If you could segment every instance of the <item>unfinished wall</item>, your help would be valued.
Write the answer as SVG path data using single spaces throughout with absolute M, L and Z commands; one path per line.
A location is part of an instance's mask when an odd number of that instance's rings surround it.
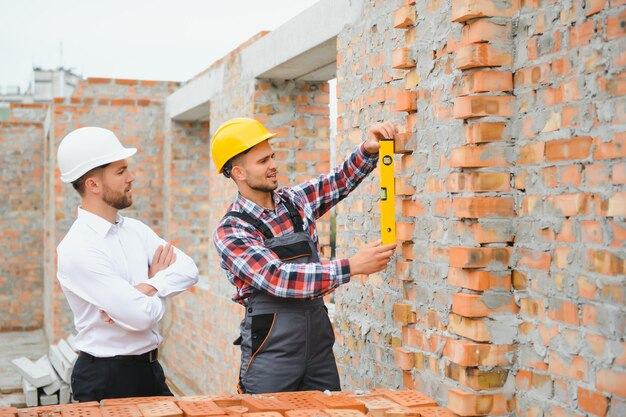
M 27 121 L 0 122 L 0 186 L 0 211 L 2 215 L 0 222 L 0 331 L 14 331 L 40 328 L 43 323 L 43 279 L 42 275 L 43 257 L 43 149 L 42 145 L 43 129 L 41 122 Z
M 617 415 L 624 414 L 624 256 L 624 88 L 624 58 L 625 10 L 622 2 L 527 2 L 487 1 L 440 1 L 369 3 L 360 24 L 342 34 L 339 41 L 340 138 L 348 138 L 352 129 L 378 114 L 375 102 L 395 107 L 403 131 L 396 144 L 399 256 L 394 269 L 339 290 L 339 353 L 346 386 L 398 385 L 398 373 L 402 371 L 402 384 L 428 392 L 460 415 L 577 415 L 581 413 Z M 372 207 L 373 197 L 357 195 L 349 213 L 339 213 L 340 243 L 362 236 L 359 221 L 370 215 L 350 219 L 355 208 Z M 362 299 L 380 307 L 371 311 L 361 306 Z

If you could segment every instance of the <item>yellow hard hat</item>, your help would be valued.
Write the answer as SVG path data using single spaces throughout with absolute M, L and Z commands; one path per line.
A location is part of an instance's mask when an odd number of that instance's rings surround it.
M 249 118 L 234 118 L 221 125 L 213 136 L 211 148 L 212 157 L 219 173 L 222 173 L 224 165 L 233 157 L 247 150 L 264 141 L 275 137 L 277 133 L 270 133 L 259 121 Z

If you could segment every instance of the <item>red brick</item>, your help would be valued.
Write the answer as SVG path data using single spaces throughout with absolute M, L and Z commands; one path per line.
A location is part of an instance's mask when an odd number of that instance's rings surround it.
M 550 206 L 554 208 L 557 212 L 563 216 L 574 216 L 586 214 L 589 212 L 589 195 L 582 193 L 575 193 L 573 194 L 563 194 L 555 196 L 548 196 L 546 199 L 546 203 Z
M 622 184 L 626 184 L 626 162 L 620 162 L 620 163 L 613 165 L 613 168 L 611 172 L 611 182 L 616 185 Z
M 544 303 L 542 299 L 536 299 L 528 297 L 520 299 L 520 313 L 528 317 L 537 318 L 541 320 L 545 319 L 545 307 Z
M 532 142 L 522 146 L 519 150 L 519 156 L 516 164 L 524 165 L 533 164 L 539 164 L 544 162 L 545 142 L 539 141 L 541 142 Z
M 511 364 L 513 359 L 514 345 L 496 345 L 492 344 L 471 342 L 466 340 L 451 339 L 447 339 L 443 354 L 452 362 L 462 366 L 503 366 Z
M 414 145 L 410 144 L 413 135 L 407 131 L 402 133 L 398 133 L 394 139 L 394 152 L 396 153 L 403 154 L 410 153 L 414 151 Z
M 108 84 L 112 82 L 113 80 L 110 78 L 102 78 L 88 77 L 86 81 L 90 84 Z
M 605 417 L 608 407 L 608 401 L 607 397 L 601 394 L 594 391 L 588 390 L 582 387 L 578 387 L 578 404 L 581 410 L 597 416 Z
M 594 21 L 590 19 L 574 26 L 570 30 L 570 49 L 572 48 L 585 46 L 589 44 L 595 33 Z
M 485 321 L 482 319 L 475 319 L 464 317 L 450 312 L 449 316 L 448 331 L 463 337 L 479 342 L 487 342 L 491 341 L 491 336 Z
M 416 201 L 410 200 L 402 200 L 402 216 L 407 217 L 415 217 L 424 215 L 427 211 L 421 201 L 417 200 Z
M 511 286 L 511 271 L 502 272 L 478 270 L 468 270 L 459 268 L 451 267 L 448 272 L 448 284 L 458 287 L 465 288 L 477 291 L 483 291 L 491 289 L 502 290 L 510 290 Z
M 137 406 L 141 412 L 144 417 L 170 416 L 171 417 L 183 416 L 183 412 L 178 407 L 175 402 L 170 400 L 171 401 L 159 401 L 147 403 L 141 403 L 137 404 Z
M 607 0 L 586 0 L 585 2 L 585 6 L 586 16 L 590 16 L 599 12 L 605 7 L 606 3 Z
M 415 227 L 415 222 L 396 222 L 396 236 L 397 240 L 402 241 L 410 241 L 413 239 L 413 235 Z
M 393 317 L 395 321 L 402 323 L 415 323 L 416 321 L 415 313 L 412 309 L 412 306 L 410 304 L 402 303 L 395 303 L 393 306 Z
M 453 149 L 450 156 L 450 166 L 454 168 L 470 168 L 493 167 L 499 167 L 508 166 L 509 164 L 505 156 L 505 148 L 488 146 L 464 146 L 464 147 Z
M 608 165 L 603 163 L 594 163 L 596 164 L 585 165 L 584 169 L 585 177 L 585 185 L 589 188 L 597 188 L 601 189 L 605 187 L 610 181 L 610 174 Z
M 626 158 L 626 132 L 622 132 L 614 134 L 610 142 L 604 142 L 599 138 L 594 138 L 594 159 L 607 159 Z
M 577 137 L 572 139 L 548 141 L 545 145 L 545 151 L 546 161 L 550 162 L 568 160 L 577 160 L 589 158 L 591 146 L 593 139 L 590 137 Z
M 616 254 L 607 250 L 599 250 L 589 249 L 588 252 L 587 268 L 589 271 L 612 276 L 621 275 L 626 272 L 626 261 Z
M 588 363 L 580 356 L 574 356 L 570 358 L 564 358 L 558 353 L 550 349 L 549 354 L 549 363 L 548 370 L 552 373 L 556 375 L 586 382 L 588 373 Z
M 561 300 L 551 299 L 548 311 L 548 317 L 553 320 L 565 323 L 576 326 L 578 326 L 580 322 L 579 319 L 579 315 L 578 306 L 570 301 L 565 300 Z
M 277 412 L 282 413 L 291 409 L 294 407 L 286 402 L 285 402 L 275 398 L 263 397 L 247 397 L 247 396 L 242 399 L 241 405 L 248 408 L 251 413 L 272 412 Z
M 455 68 L 462 70 L 479 67 L 495 67 L 508 66 L 512 64 L 512 58 L 511 54 L 495 47 L 487 43 L 482 43 L 478 44 L 472 44 L 459 48 L 455 55 Z
M 446 188 L 448 192 L 471 192 L 504 191 L 510 191 L 510 181 L 511 177 L 509 173 L 497 172 L 473 172 L 469 173 L 451 173 L 446 180 Z
M 403 29 L 413 27 L 415 23 L 416 18 L 416 14 L 415 7 L 410 5 L 406 5 L 394 10 L 393 21 L 394 28 Z
M 515 0 L 499 1 L 493 0 L 452 0 L 452 21 L 457 22 L 462 22 L 479 17 L 512 17 L 519 8 L 520 6 L 520 0 Z
M 505 122 L 477 122 L 473 123 L 469 123 L 465 125 L 466 142 L 470 144 L 474 143 L 478 143 L 498 141 L 503 139 L 503 134 L 505 126 Z
M 601 225 L 598 221 L 586 220 L 580 222 L 580 225 L 582 241 L 586 243 L 603 243 L 603 234 L 602 230 Z
M 392 56 L 392 68 L 397 69 L 409 69 L 414 68 L 416 65 L 415 59 L 411 58 L 411 48 L 400 48 L 393 51 Z
M 551 262 L 551 256 L 549 253 L 541 251 L 523 248 L 517 248 L 518 262 L 517 266 L 525 266 L 534 269 L 549 270 Z
M 475 93 L 499 91 L 497 92 L 512 91 L 513 87 L 512 73 L 505 71 L 495 71 L 482 70 L 464 74 L 463 74 L 460 85 L 460 95 L 465 95 Z
M 515 76 L 515 86 L 518 87 L 523 86 L 527 87 L 532 86 L 545 85 L 550 82 L 550 74 L 551 70 L 550 65 L 551 64 L 546 63 L 530 67 L 529 67 L 516 71 Z
M 511 249 L 507 248 L 475 247 L 460 247 L 454 246 L 449 248 L 450 266 L 462 268 L 477 268 L 486 267 L 492 265 L 508 266 L 509 264 Z
M 514 208 L 514 202 L 513 198 L 507 197 L 453 197 L 453 208 L 455 216 L 459 217 L 468 218 L 499 217 L 511 217 L 515 215 Z
M 185 417 L 198 417 L 221 416 L 225 414 L 224 410 L 216 405 L 213 401 L 178 401 L 177 403 L 179 408 L 183 411 Z
M 495 243 L 505 243 L 514 241 L 515 234 L 514 232 L 508 223 L 497 222 L 493 223 L 481 222 L 469 222 L 463 220 L 453 222 L 454 231 L 459 234 L 462 238 L 469 238 L 473 239 L 473 242 L 478 244 Z
M 415 411 L 421 410 L 421 407 L 436 406 L 437 402 L 433 399 L 417 391 L 413 390 L 402 390 L 400 391 L 392 391 L 382 394 L 387 398 L 403 407 L 412 407 L 410 408 L 420 407 L 420 409 Z M 389 413 L 386 413 L 386 416 L 389 417 Z
M 399 369 L 404 370 L 413 370 L 415 363 L 415 357 L 414 352 L 409 351 L 402 347 L 394 347 L 394 366 Z
M 603 391 L 615 394 L 621 397 L 626 397 L 626 372 L 613 368 L 611 369 L 599 369 L 596 373 L 596 385 L 597 389 Z
M 621 13 L 609 16 L 608 15 L 607 22 L 607 36 L 609 40 L 611 40 L 623 37 L 626 35 L 626 10 L 623 10 Z
M 498 116 L 509 117 L 513 115 L 512 107 L 513 97 L 508 95 L 502 96 L 482 96 L 469 96 L 457 97 L 454 101 L 454 117 L 460 119 L 465 119 L 474 117 L 493 116 Z
M 626 216 L 626 192 L 619 191 L 621 192 L 614 192 L 608 200 L 602 200 L 598 202 L 599 198 L 595 198 L 595 203 L 597 206 L 596 208 L 598 215 L 605 216 L 623 217 Z
M 517 313 L 518 309 L 512 295 L 505 296 L 501 294 L 498 296 L 497 300 L 498 305 L 487 305 L 483 299 L 483 295 L 459 293 L 454 293 L 452 296 L 452 312 L 461 316 L 474 318 L 479 317 L 486 317 L 493 313 L 499 313 L 504 312 Z M 496 299 L 494 293 L 490 297 Z
M 401 112 L 413 112 L 417 110 L 417 94 L 412 91 L 405 91 L 399 92 L 396 96 L 396 111 Z
M 415 187 L 411 183 L 411 178 L 403 177 L 399 177 L 401 178 L 396 178 L 394 183 L 395 187 L 395 195 L 402 196 L 411 196 L 415 195 L 416 191 Z
M 505 415 L 514 410 L 515 401 L 513 396 L 499 393 L 489 394 L 476 393 L 476 394 L 463 391 L 456 389 L 449 389 L 448 394 L 448 408 L 461 416 Z

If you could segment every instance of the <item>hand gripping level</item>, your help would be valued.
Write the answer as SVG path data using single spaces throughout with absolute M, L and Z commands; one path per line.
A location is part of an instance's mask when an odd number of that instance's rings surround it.
M 379 159 L 380 175 L 381 207 L 381 232 L 383 245 L 397 242 L 396 241 L 395 199 L 394 157 L 394 139 L 382 139 L 380 143 Z

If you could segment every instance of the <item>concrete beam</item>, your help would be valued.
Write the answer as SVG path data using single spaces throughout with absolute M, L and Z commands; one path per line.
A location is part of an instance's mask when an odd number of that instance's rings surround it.
M 362 1 L 356 0 L 320 0 L 320 1 L 282 25 L 241 52 L 241 60 L 244 73 L 249 69 L 253 77 L 258 78 L 283 79 L 301 79 L 323 67 L 327 67 L 336 62 L 336 38 L 345 26 L 351 24 L 361 15 Z M 323 78 L 314 79 L 314 81 L 325 81 L 334 78 L 334 72 L 326 71 Z
M 259 78 L 289 80 L 326 81 L 335 77 L 336 69 L 336 38 L 345 26 L 353 23 L 359 18 L 363 6 L 361 0 L 320 0 L 320 1 L 241 51 L 241 79 L 245 81 Z M 166 111 L 170 118 L 176 121 L 202 121 L 210 119 L 210 102 L 214 95 L 224 89 L 225 64 L 220 64 L 189 81 L 166 99 Z
M 166 98 L 166 110 L 172 120 L 179 121 L 197 121 L 208 120 L 210 113 L 210 100 L 215 92 L 221 91 L 223 86 L 224 74 L 224 66 L 218 66 L 205 74 L 193 79 Z

